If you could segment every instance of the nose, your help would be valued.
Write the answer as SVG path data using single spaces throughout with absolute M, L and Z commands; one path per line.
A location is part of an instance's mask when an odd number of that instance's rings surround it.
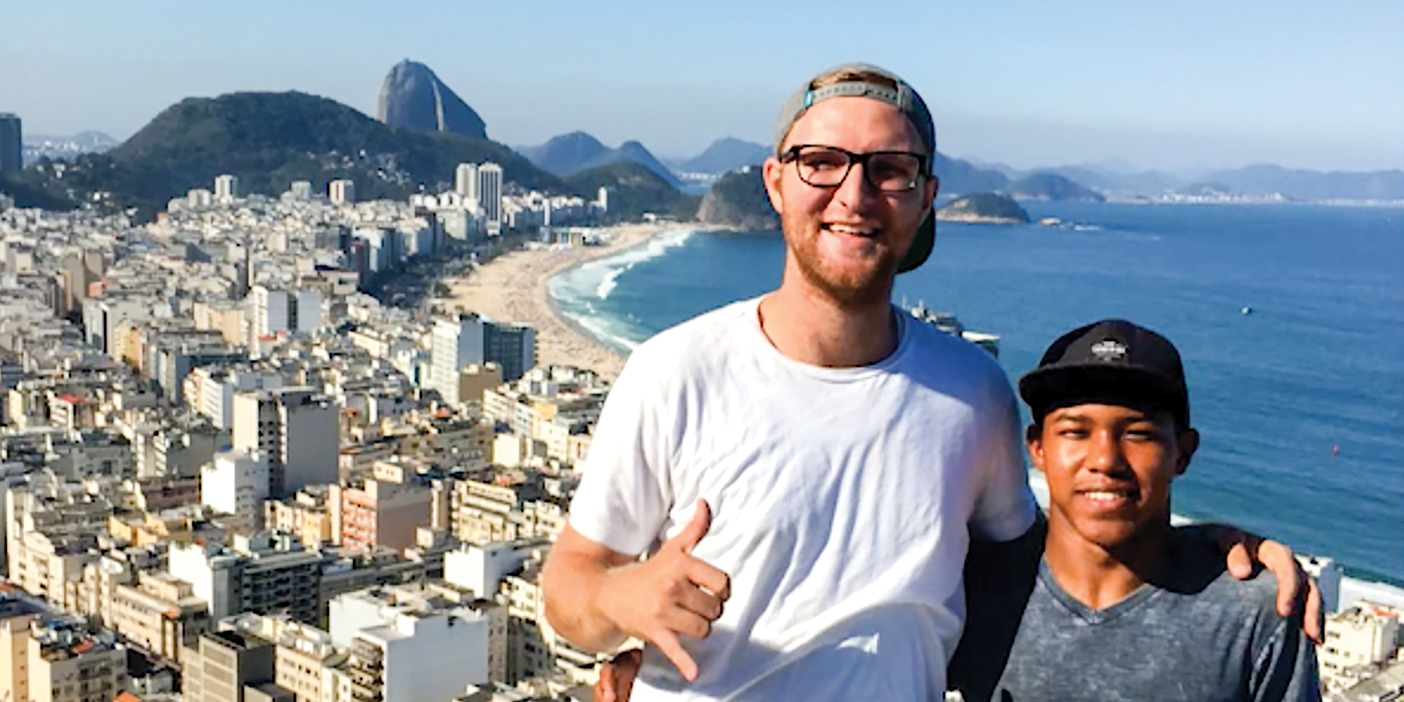
M 1099 431 L 1094 433 L 1085 459 L 1085 463 L 1089 469 L 1106 474 L 1116 474 L 1124 472 L 1128 466 L 1120 443 L 1110 431 Z
M 877 194 L 874 189 L 868 182 L 866 175 L 866 164 L 856 161 L 851 166 L 835 193 L 834 197 L 844 204 L 851 210 L 859 210 L 868 205 Z

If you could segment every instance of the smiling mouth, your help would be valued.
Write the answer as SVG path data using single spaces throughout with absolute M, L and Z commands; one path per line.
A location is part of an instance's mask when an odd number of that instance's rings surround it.
M 875 227 L 867 227 L 855 225 L 850 225 L 834 223 L 825 223 L 820 226 L 826 231 L 853 236 L 857 236 L 865 238 L 874 238 L 877 234 L 879 229 Z
M 1122 504 L 1134 503 L 1139 497 L 1139 491 L 1134 489 L 1127 489 L 1123 490 L 1092 490 L 1078 491 L 1078 495 L 1097 505 L 1102 505 L 1110 507 Z

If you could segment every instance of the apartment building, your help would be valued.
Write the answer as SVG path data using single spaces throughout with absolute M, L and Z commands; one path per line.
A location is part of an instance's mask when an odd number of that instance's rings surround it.
M 183 697 L 186 702 L 262 702 L 274 700 L 292 702 L 293 694 L 274 683 L 275 648 L 273 643 L 251 633 L 229 630 L 206 633 L 199 637 L 196 646 L 185 651 L 182 669 Z
M 268 529 L 292 534 L 301 540 L 305 547 L 312 548 L 331 541 L 333 536 L 332 520 L 333 516 L 330 506 L 330 489 L 326 486 L 308 486 L 287 499 L 279 501 L 269 501 L 265 503 L 265 524 Z
M 411 547 L 416 544 L 416 529 L 430 525 L 432 493 L 431 487 L 419 483 L 371 478 L 348 486 L 330 486 L 330 498 L 337 507 L 338 517 L 333 529 L 335 542 L 349 549 L 362 549 L 371 546 L 383 546 L 399 550 Z
M 307 550 L 297 538 L 285 533 L 260 532 L 250 536 L 234 535 L 232 548 L 203 544 L 172 544 L 169 556 L 169 574 L 192 584 L 192 594 L 206 602 L 211 616 L 218 619 L 246 611 L 258 613 L 287 612 L 297 620 L 311 623 L 319 621 L 319 591 L 322 557 L 317 552 Z
M 1326 618 L 1323 644 L 1318 649 L 1319 668 L 1323 689 L 1330 691 L 1342 690 L 1377 672 L 1378 668 L 1392 661 L 1401 651 L 1401 613 L 1398 609 L 1361 601 L 1354 606 L 1332 614 Z
M 367 590 L 343 595 L 331 601 L 331 637 L 334 644 L 349 648 L 348 672 L 353 698 L 393 700 L 397 702 L 441 702 L 462 693 L 468 684 L 483 684 L 489 681 L 490 618 L 459 599 L 452 590 L 421 585 Z
M 183 649 L 193 646 L 197 637 L 211 629 L 211 620 L 206 603 L 194 595 L 191 584 L 160 571 L 138 572 L 136 585 L 117 585 L 112 592 L 111 614 L 107 624 L 137 645 L 156 655 L 179 662 Z
M 334 483 L 338 481 L 339 432 L 338 409 L 334 402 L 304 386 L 270 390 L 242 391 L 235 394 L 232 439 L 234 447 L 257 452 L 266 458 L 269 469 L 269 497 L 279 499 L 309 485 Z
M 110 638 L 101 638 L 93 635 L 77 622 L 51 618 L 15 600 L 7 598 L 0 601 L 0 677 L 0 699 L 31 702 L 110 702 L 122 688 L 126 678 L 126 652 L 116 647 Z

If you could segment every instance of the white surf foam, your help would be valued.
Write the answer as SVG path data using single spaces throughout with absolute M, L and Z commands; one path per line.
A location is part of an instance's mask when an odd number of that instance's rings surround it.
M 613 255 L 592 261 L 554 277 L 548 283 L 548 291 L 561 312 L 602 343 L 629 351 L 637 346 L 638 326 L 630 322 L 599 311 L 593 303 L 608 299 L 617 288 L 620 277 L 638 264 L 666 255 L 669 251 L 685 244 L 696 231 L 686 228 L 664 232 L 651 238 L 646 244 L 622 251 Z

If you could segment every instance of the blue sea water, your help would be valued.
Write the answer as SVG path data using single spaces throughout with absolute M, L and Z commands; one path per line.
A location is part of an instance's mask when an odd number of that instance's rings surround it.
M 1228 206 L 1031 203 L 1026 207 L 1035 218 L 1052 216 L 1078 226 L 1066 228 L 940 224 L 935 252 L 926 266 L 898 278 L 896 298 L 956 313 L 968 328 L 1001 335 L 1001 361 L 1012 381 L 1034 366 L 1049 341 L 1076 326 L 1104 317 L 1126 317 L 1168 335 L 1181 349 L 1191 390 L 1193 421 L 1203 435 L 1202 449 L 1175 488 L 1175 511 L 1194 518 L 1224 521 L 1285 541 L 1301 552 L 1333 557 L 1350 567 L 1404 582 L 1404 209 L 1291 205 Z M 653 333 L 721 304 L 762 293 L 778 284 L 785 249 L 776 231 L 745 234 L 677 231 L 657 237 L 644 247 L 567 272 L 551 281 L 551 292 L 561 310 L 605 342 L 626 350 Z

